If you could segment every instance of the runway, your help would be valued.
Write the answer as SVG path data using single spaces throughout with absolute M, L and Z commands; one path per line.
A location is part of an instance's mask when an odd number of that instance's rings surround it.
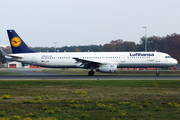
M 0 76 L 0 79 L 3 80 L 20 80 L 24 79 L 29 80 L 27 79 L 32 80 L 56 80 L 54 79 L 59 80 L 180 80 L 180 76 L 175 75 L 171 76 L 165 75 L 160 76 L 150 75 L 97 75 L 93 76 L 81 75 L 2 75 L 4 76 Z
M 20 73 L 24 75 L 2 75 L 0 76 L 0 80 L 180 80 L 180 75 L 162 75 L 158 76 L 154 75 L 96 75 L 92 76 L 84 75 L 70 75 L 56 74 L 52 73 L 34 72 L 35 71 L 40 71 L 43 69 L 14 69 L 10 70 L 3 70 L 7 72 Z

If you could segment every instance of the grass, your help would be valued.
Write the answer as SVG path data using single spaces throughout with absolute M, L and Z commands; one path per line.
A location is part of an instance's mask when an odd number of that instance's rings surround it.
M 0 71 L 0 75 L 20 75 L 22 73 L 18 73 L 8 72 Z
M 156 70 L 119 70 L 115 73 L 107 73 L 95 72 L 95 75 L 154 75 L 156 74 Z M 79 75 L 87 75 L 87 74 L 89 70 L 71 70 L 61 69 L 58 69 L 54 70 L 43 70 L 40 72 L 55 73 L 60 74 L 64 74 Z M 162 75 L 180 75 L 180 70 L 159 70 L 159 73 Z
M 79 120 L 83 119 L 96 120 L 119 120 L 117 119 L 131 120 L 148 119 L 146 120 L 155 119 L 162 120 L 179 119 L 180 109 L 180 80 L 115 80 L 66 80 L 68 81 L 60 80 L 41 80 L 37 81 L 23 80 L 6 80 L 2 80 L 0 83 L 0 119 L 20 119 L 29 120 L 33 119 L 46 120 L 55 120 L 60 119 L 65 120 Z

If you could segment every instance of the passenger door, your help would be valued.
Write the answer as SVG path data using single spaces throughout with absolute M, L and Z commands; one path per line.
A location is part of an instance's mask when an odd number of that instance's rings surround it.
M 37 56 L 38 55 L 34 54 L 32 56 L 32 63 L 37 63 L 37 58 L 36 60 Z
M 121 63 L 122 63 L 126 62 L 126 58 L 124 54 L 122 57 L 121 55 Z
M 161 55 L 157 54 L 155 60 L 155 62 L 160 62 L 160 56 Z

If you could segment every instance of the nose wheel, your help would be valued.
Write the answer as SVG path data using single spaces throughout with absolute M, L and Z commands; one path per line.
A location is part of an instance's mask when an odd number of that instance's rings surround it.
M 94 71 L 89 71 L 88 74 L 89 76 L 93 76 L 94 75 Z
M 158 69 L 157 67 L 156 70 L 156 76 L 159 76 Z
M 156 76 L 159 76 L 159 73 L 156 73 Z

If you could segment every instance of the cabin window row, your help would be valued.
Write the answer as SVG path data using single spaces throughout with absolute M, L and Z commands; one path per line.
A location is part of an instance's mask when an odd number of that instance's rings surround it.
M 41 57 L 41 59 L 70 59 L 70 57 Z
M 104 58 L 109 59 L 119 59 L 122 57 L 81 57 L 84 59 L 102 59 L 100 58 L 106 59 Z M 41 57 L 41 59 L 70 59 L 70 57 Z M 129 58 L 151 58 L 149 57 L 126 57 Z M 165 58 L 171 58 L 171 56 L 165 56 Z
M 104 58 L 109 59 L 117 59 L 121 57 L 81 57 L 84 59 L 102 59 L 100 58 L 106 59 Z

